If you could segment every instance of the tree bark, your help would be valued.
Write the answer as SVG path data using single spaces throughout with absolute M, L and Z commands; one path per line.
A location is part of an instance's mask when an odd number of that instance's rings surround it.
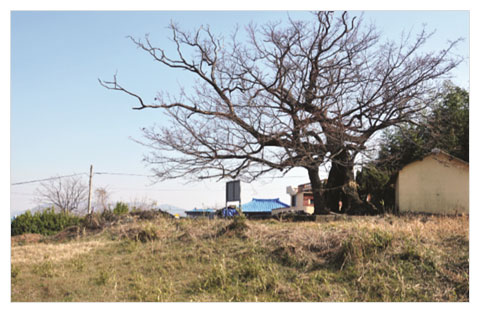
M 344 194 L 343 187 L 349 183 L 353 178 L 353 167 L 348 166 L 348 153 L 344 150 L 333 159 L 326 186 L 326 190 L 325 195 L 327 207 L 332 211 L 338 213 L 344 213 L 348 206 L 349 208 L 349 203 L 348 198 L 346 198 Z M 341 208 L 340 205 L 340 201 L 342 201 Z
M 345 149 L 333 159 L 326 186 L 325 199 L 327 207 L 330 211 L 338 213 L 354 214 L 377 214 L 381 213 L 373 203 L 362 200 L 359 195 L 354 178 L 353 171 L 353 161 Z
M 314 167 L 310 168 L 307 168 L 312 190 L 314 203 L 314 214 L 317 215 L 326 214 L 330 213 L 326 206 L 324 199 L 324 194 L 321 180 L 320 180 L 318 167 Z

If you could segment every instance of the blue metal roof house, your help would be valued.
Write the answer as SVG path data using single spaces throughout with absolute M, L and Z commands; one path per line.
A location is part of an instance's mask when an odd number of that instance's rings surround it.
M 185 211 L 186 215 L 191 218 L 203 217 L 214 218 L 216 210 L 212 209 L 199 209 L 195 208 L 192 210 Z
M 261 218 L 270 217 L 273 209 L 283 208 L 287 208 L 290 206 L 278 200 L 280 198 L 270 199 L 261 199 L 253 198 L 252 201 L 242 205 L 241 208 L 242 212 L 249 218 Z

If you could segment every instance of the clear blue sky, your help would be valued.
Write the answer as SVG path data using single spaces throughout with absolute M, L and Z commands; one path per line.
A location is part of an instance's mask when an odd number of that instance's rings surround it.
M 121 93 L 106 90 L 98 84 L 97 78 L 108 79 L 117 71 L 120 83 L 152 100 L 158 90 L 166 90 L 174 94 L 180 85 L 192 85 L 193 81 L 184 73 L 168 69 L 155 62 L 145 53 L 136 48 L 125 36 L 141 37 L 149 32 L 153 42 L 168 49 L 172 47 L 166 27 L 172 19 L 184 28 L 189 29 L 208 23 L 214 32 L 228 35 L 236 24 L 244 25 L 251 21 L 262 23 L 269 20 L 286 19 L 286 11 L 166 12 L 59 12 L 13 12 L 11 16 L 11 183 L 87 171 L 91 163 L 95 171 L 151 174 L 141 158 L 149 151 L 128 138 L 141 139 L 140 127 L 165 123 L 160 110 L 133 111 L 131 107 L 136 104 L 133 99 Z M 447 41 L 462 37 L 466 40 L 458 46 L 456 53 L 464 57 L 465 61 L 453 74 L 452 81 L 464 88 L 469 89 L 469 13 L 465 11 L 371 11 L 363 13 L 365 21 L 373 21 L 386 38 L 397 40 L 403 30 L 417 32 L 425 23 L 428 30 L 437 30 L 427 47 L 431 50 L 443 49 Z M 187 209 L 224 203 L 224 182 L 200 182 L 168 181 L 151 186 L 147 178 L 126 176 L 99 176 L 94 176 L 94 187 L 107 186 L 112 192 L 113 200 L 129 201 L 150 199 Z M 273 181 L 266 179 L 249 185 L 243 184 L 242 201 L 247 203 L 252 197 L 267 198 L 278 198 L 287 203 L 286 186 L 307 182 L 308 178 L 304 170 L 292 171 L 291 177 Z M 11 215 L 35 206 L 34 194 L 38 184 L 11 186 Z M 292 18 L 310 18 L 310 12 L 294 11 L 289 13 Z

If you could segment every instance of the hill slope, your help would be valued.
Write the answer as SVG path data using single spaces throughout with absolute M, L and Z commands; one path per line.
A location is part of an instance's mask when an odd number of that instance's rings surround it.
M 134 217 L 107 228 L 94 231 L 69 229 L 55 236 L 28 241 L 28 236 L 12 239 L 12 301 L 337 301 L 469 301 L 469 254 L 468 217 L 398 217 L 386 216 L 349 218 L 320 222 L 281 222 L 273 220 L 262 221 L 187 219 L 178 220 L 160 217 L 150 220 L 138 220 Z

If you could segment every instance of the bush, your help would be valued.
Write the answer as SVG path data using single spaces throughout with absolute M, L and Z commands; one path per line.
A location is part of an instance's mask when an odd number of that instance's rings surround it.
M 240 238 L 245 238 L 245 233 L 249 227 L 246 222 L 246 217 L 243 215 L 236 215 L 233 219 L 232 223 L 221 229 L 220 230 L 220 231 L 216 234 L 220 236 L 226 234 L 230 236 L 236 236 Z
M 136 236 L 135 240 L 138 241 L 140 241 L 144 243 L 151 241 L 157 240 L 158 238 L 157 230 L 156 227 L 150 224 L 150 225 L 145 226 L 142 230 L 140 230 Z
M 147 210 L 141 210 L 135 211 L 131 210 L 133 211 L 129 215 L 136 216 L 140 219 L 148 220 L 155 219 L 157 215 L 160 215 L 158 211 L 151 210 L 145 211 Z
M 104 210 L 100 215 L 100 217 L 103 221 L 110 222 L 114 222 L 118 220 L 119 219 L 118 215 L 115 214 L 111 211 L 113 210 L 106 209 L 108 210 Z
M 54 208 L 50 208 L 40 212 L 40 211 L 33 214 L 29 211 L 15 218 L 11 223 L 11 236 L 20 235 L 26 233 L 36 233 L 44 235 L 51 235 L 71 226 L 78 225 L 82 222 L 82 218 L 68 213 L 55 213 Z
M 128 205 L 122 202 L 117 202 L 115 207 L 113 211 L 114 214 L 119 215 L 125 214 L 129 212 L 129 208 Z

